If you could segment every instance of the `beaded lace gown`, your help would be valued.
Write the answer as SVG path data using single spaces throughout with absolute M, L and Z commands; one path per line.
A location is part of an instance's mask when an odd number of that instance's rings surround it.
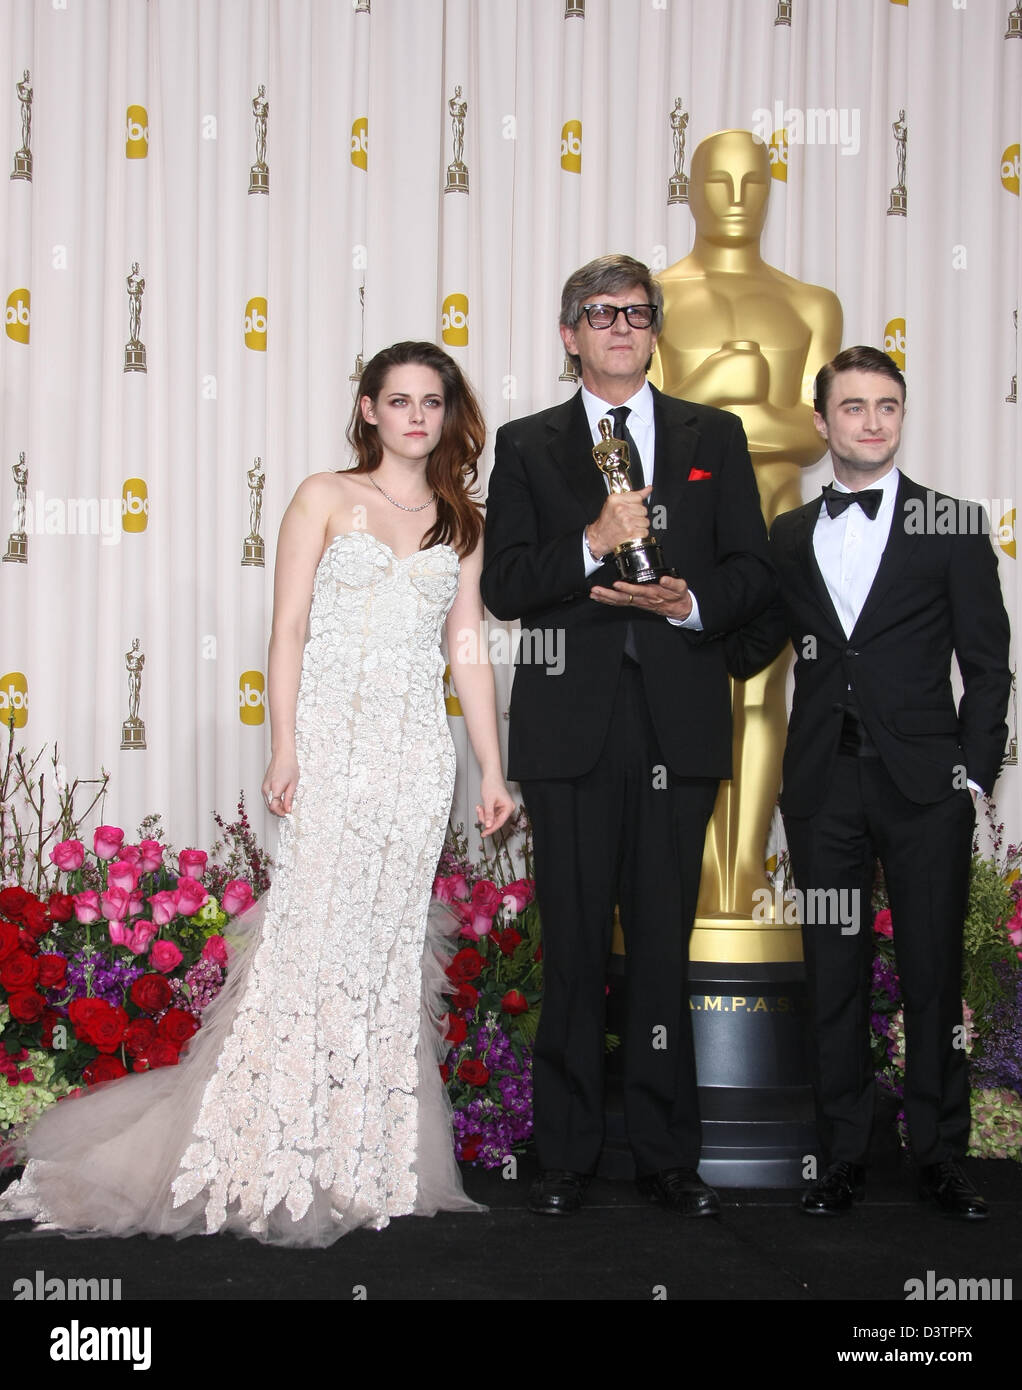
M 441 544 L 402 558 L 365 531 L 339 535 L 328 546 L 317 569 L 297 706 L 298 787 L 291 814 L 282 821 L 277 874 L 220 993 L 178 1066 L 124 1078 L 49 1108 L 28 1135 L 25 1174 L 0 1197 L 0 1218 L 28 1217 L 66 1230 L 185 1235 L 229 1230 L 272 1243 L 323 1246 L 357 1226 L 384 1227 L 394 1215 L 480 1208 L 463 1194 L 452 1144 L 449 1103 L 437 1067 L 444 1052 L 441 992 L 453 918 L 429 904 L 453 793 L 456 764 L 442 693 L 441 627 L 458 590 L 459 562 L 454 549 Z

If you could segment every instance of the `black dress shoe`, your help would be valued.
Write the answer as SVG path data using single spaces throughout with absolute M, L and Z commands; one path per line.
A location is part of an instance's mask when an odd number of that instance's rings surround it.
M 979 1194 L 956 1160 L 951 1159 L 921 1167 L 919 1177 L 919 1195 L 922 1200 L 933 1202 L 942 1214 L 969 1220 L 985 1220 L 989 1214 L 985 1199 Z
M 679 1215 L 692 1216 L 711 1216 L 720 1214 L 720 1205 L 717 1193 L 700 1179 L 695 1169 L 687 1168 L 674 1168 L 662 1170 L 635 1179 L 640 1192 L 650 1200 Z
M 590 1182 L 590 1175 L 572 1171 L 552 1169 L 542 1171 L 531 1186 L 528 1205 L 530 1211 L 537 1214 L 552 1215 L 572 1215 L 581 1209 L 583 1195 Z
M 802 1210 L 811 1215 L 839 1215 L 851 1210 L 854 1202 L 863 1200 L 864 1195 L 865 1169 L 862 1165 L 841 1161 L 830 1165 L 822 1177 L 801 1196 Z

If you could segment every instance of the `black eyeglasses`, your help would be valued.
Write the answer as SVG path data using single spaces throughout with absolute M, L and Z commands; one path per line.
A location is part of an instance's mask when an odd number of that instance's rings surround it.
M 652 304 L 637 304 L 620 306 L 595 303 L 582 306 L 582 312 L 593 329 L 608 329 L 616 322 L 617 315 L 623 313 L 630 327 L 641 329 L 650 327 L 653 322 L 657 307 Z

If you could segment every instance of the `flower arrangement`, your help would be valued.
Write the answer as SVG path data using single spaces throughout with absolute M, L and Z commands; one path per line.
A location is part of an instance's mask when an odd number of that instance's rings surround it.
M 0 887 L 0 1070 L 3 1074 L 0 1134 L 21 1128 L 62 1095 L 128 1074 L 176 1064 L 224 982 L 230 959 L 229 920 L 247 911 L 266 886 L 268 862 L 252 835 L 241 797 L 236 821 L 229 825 L 216 818 L 224 837 L 214 848 L 229 851 L 223 863 L 212 862 L 206 851 L 188 848 L 177 853 L 158 838 L 159 820 L 147 817 L 138 842 L 128 843 L 121 827 L 105 824 L 95 828 L 89 850 L 78 827 L 106 791 L 106 776 L 89 785 L 57 778 L 58 814 L 46 817 L 44 777 L 35 775 L 39 761 L 14 752 L 12 736 L 0 787 Z M 75 794 L 81 786 L 100 786 L 84 812 L 76 807 Z
M 963 938 L 963 1033 L 960 1041 L 970 1058 L 972 1128 L 969 1152 L 972 1156 L 1022 1159 L 1022 878 L 1019 874 L 1022 846 L 1009 845 L 1003 861 L 974 855 L 971 866 L 969 899 Z M 894 945 L 896 929 L 880 877 L 875 894 L 871 1032 L 872 1053 L 878 1082 L 891 1094 L 902 1098 L 905 1057 L 903 1016 Z M 903 1145 L 909 1141 L 903 1111 L 898 1114 L 898 1131 Z
M 509 822 L 503 842 L 484 855 L 480 868 L 469 859 L 463 827 L 449 831 L 434 885 L 434 897 L 457 915 L 465 945 L 455 953 L 446 970 L 453 987 L 447 1032 L 452 1050 L 440 1069 L 452 1103 L 456 1157 L 490 1168 L 500 1167 L 511 1153 L 520 1152 L 532 1131 L 532 1048 L 538 1024 L 542 984 L 542 949 L 531 867 L 531 842 L 527 818 L 522 810 Z M 508 840 L 517 834 L 523 837 L 518 853 L 525 875 L 518 873 Z

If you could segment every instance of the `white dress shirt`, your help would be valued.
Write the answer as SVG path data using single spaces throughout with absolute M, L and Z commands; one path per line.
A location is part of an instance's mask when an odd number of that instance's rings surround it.
M 831 518 L 822 499 L 813 537 L 814 552 L 823 578 L 846 635 L 850 636 L 874 582 L 890 533 L 900 475 L 896 467 L 869 487 L 882 490 L 883 496 L 877 516 L 871 520 L 858 504 L 852 504 L 839 517 Z M 840 492 L 851 491 L 843 484 L 835 480 L 834 489 Z
M 630 410 L 626 423 L 639 455 L 645 486 L 653 484 L 655 449 L 655 433 L 653 396 L 648 382 L 644 382 L 639 391 L 623 404 Z M 599 421 L 607 417 L 613 418 L 611 412 L 615 408 L 600 399 L 583 386 L 580 391 L 594 445 L 600 440 Z M 697 599 L 689 589 L 693 608 L 686 619 L 666 619 L 673 625 L 701 631 L 702 627 Z M 594 573 L 604 561 L 595 561 L 590 553 L 583 532 L 582 546 L 586 577 Z

